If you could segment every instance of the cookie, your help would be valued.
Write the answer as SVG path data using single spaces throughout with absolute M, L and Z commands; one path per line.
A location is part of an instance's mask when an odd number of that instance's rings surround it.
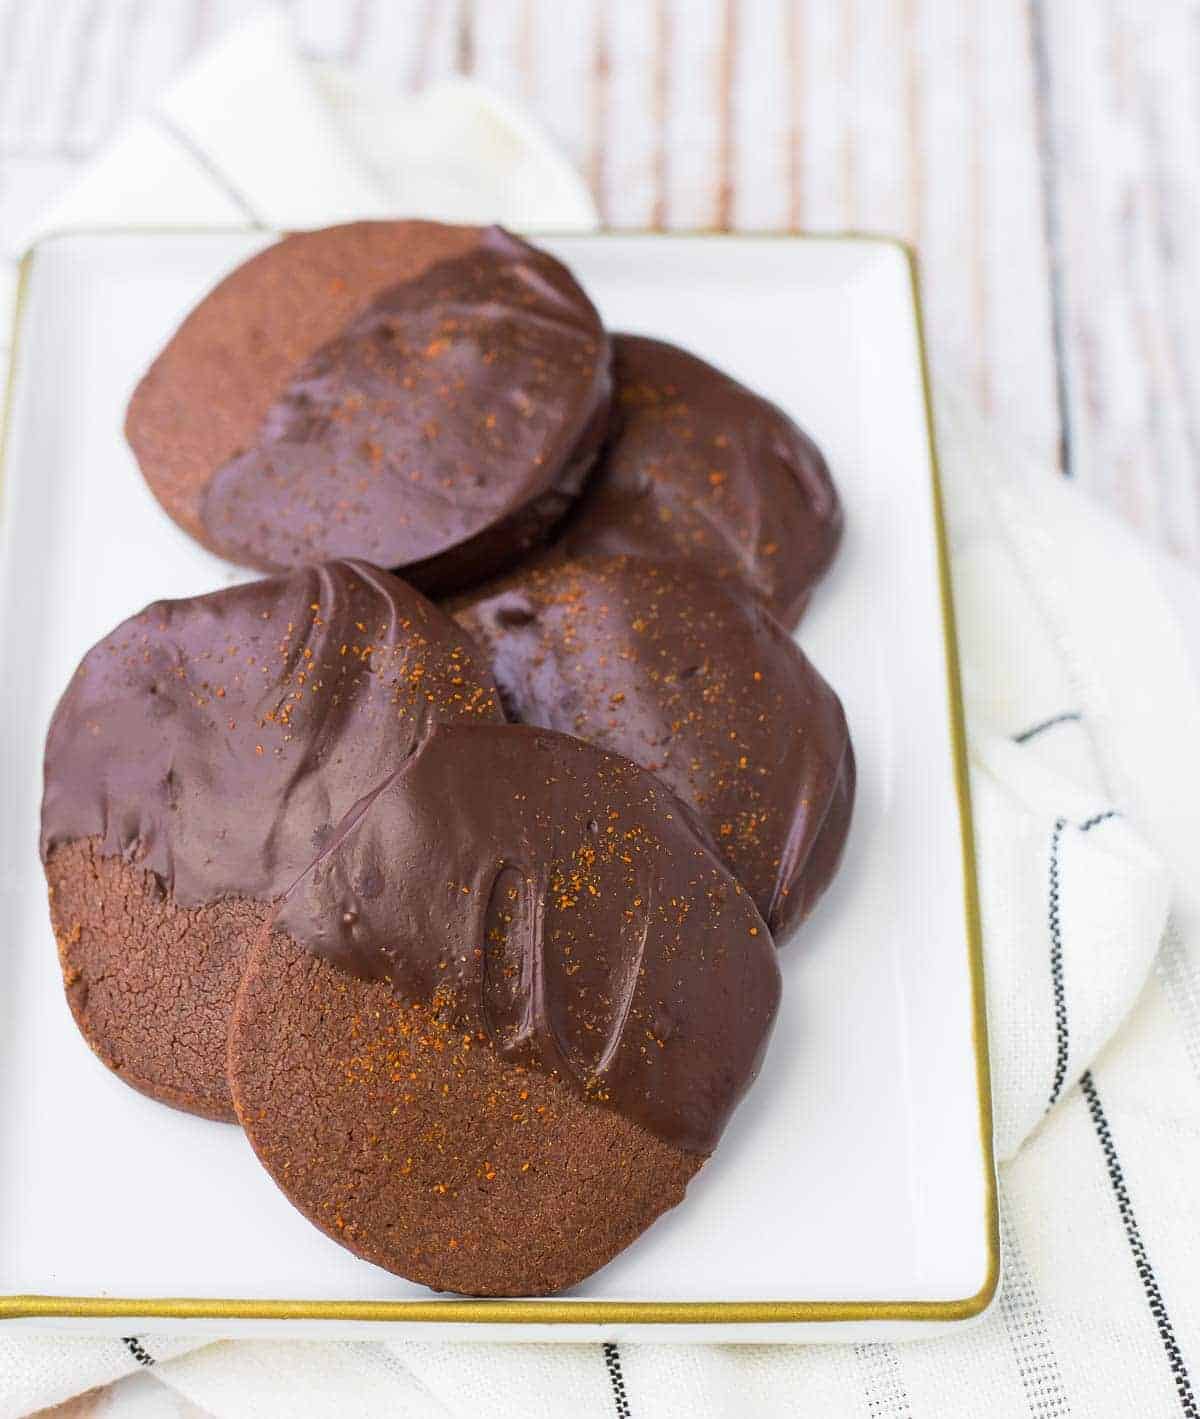
M 843 532 L 842 506 L 821 451 L 782 410 L 701 359 L 673 345 L 638 335 L 613 336 L 616 401 L 615 431 L 585 496 L 557 542 L 563 555 L 636 554 L 654 562 L 683 561 L 720 578 L 740 580 L 761 597 L 787 629 L 798 624 L 813 587 L 830 566 Z
M 41 847 L 67 996 L 78 1025 L 97 1054 L 129 1084 L 158 1099 L 209 1117 L 233 1118 L 225 1074 L 227 1024 L 246 952 L 274 902 L 310 864 L 348 809 L 442 720 L 503 720 L 489 674 L 470 637 L 411 587 L 363 563 L 332 563 L 190 599 L 155 603 L 117 628 L 85 655 L 53 718 L 46 745 Z
M 255 1151 L 288 1198 L 320 1228 L 361 1257 L 433 1288 L 475 1295 L 547 1294 L 571 1285 L 600 1267 L 681 1198 L 761 1064 L 781 987 L 769 934 L 753 905 L 661 782 L 630 762 L 566 736 L 518 726 L 439 725 L 420 749 L 347 819 L 327 851 L 285 897 L 252 954 L 240 987 L 230 1036 L 229 1075 L 239 1118 Z
M 129 405 L 125 431 L 148 483 L 171 516 L 210 549 L 242 565 L 273 572 L 333 557 L 359 557 L 395 570 L 426 591 L 444 593 L 497 572 L 543 540 L 577 497 L 606 432 L 611 388 L 609 343 L 593 305 L 559 261 L 499 229 L 458 228 L 418 222 L 359 223 L 287 237 L 238 268 L 194 309 L 140 384 Z
M 766 609 L 734 581 L 720 582 L 679 563 L 657 566 L 638 557 L 594 556 L 522 569 L 457 603 L 457 618 L 487 652 L 508 718 L 573 734 L 650 769 L 697 814 L 730 869 L 748 891 L 780 943 L 810 911 L 836 871 L 848 830 L 855 789 L 854 757 L 842 705 L 831 687 Z

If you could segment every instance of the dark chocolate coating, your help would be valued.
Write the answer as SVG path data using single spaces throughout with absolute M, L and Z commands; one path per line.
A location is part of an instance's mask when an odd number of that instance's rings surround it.
M 782 410 L 701 359 L 671 344 L 623 333 L 613 337 L 616 404 L 614 433 L 584 496 L 555 545 L 567 557 L 596 553 L 640 555 L 655 563 L 684 561 L 721 579 L 739 579 L 763 599 L 786 628 L 795 628 L 815 585 L 832 561 L 842 534 L 843 510 L 821 451 Z
M 474 235 L 473 243 L 411 277 L 377 290 L 351 320 L 293 364 L 273 389 L 258 426 L 208 470 L 194 506 L 201 541 L 236 562 L 270 572 L 338 556 L 360 557 L 395 570 L 426 591 L 444 593 L 493 574 L 544 540 L 577 497 L 606 432 L 611 390 L 609 343 L 597 313 L 568 271 L 553 258 L 495 227 Z M 156 468 L 140 433 L 151 398 L 139 391 L 130 409 L 130 436 L 153 483 Z M 187 377 L 186 363 L 174 358 L 178 383 Z M 187 388 L 174 391 L 175 399 L 197 397 Z
M 685 1151 L 708 1153 L 758 1068 L 778 1003 L 780 978 L 769 934 L 752 902 L 661 782 L 629 761 L 567 736 L 532 728 L 497 725 L 439 725 L 396 773 L 349 814 L 328 849 L 279 904 L 273 928 L 361 978 L 389 981 L 400 1001 L 429 1009 L 457 1029 L 483 1032 L 502 1060 L 535 1066 Z
M 46 746 L 41 849 L 52 891 L 51 907 L 70 997 L 81 1026 L 101 1055 L 148 1092 L 217 1116 L 230 1115 L 223 1070 L 225 1029 L 242 958 L 263 915 L 245 906 L 275 901 L 310 864 L 350 806 L 408 756 L 439 719 L 503 719 L 489 673 L 471 638 L 411 587 L 363 563 L 336 562 L 190 599 L 155 603 L 119 627 L 87 653 L 55 712 Z M 124 1015 L 129 1033 L 116 1039 Z
M 637 557 L 593 557 L 534 565 L 460 601 L 456 616 L 491 656 L 492 670 L 509 718 L 573 734 L 633 760 L 659 776 L 698 815 L 726 862 L 751 895 L 779 943 L 806 916 L 835 873 L 849 826 L 855 782 L 853 753 L 843 710 L 837 695 L 766 609 L 735 582 L 720 582 L 679 563 L 657 566 Z

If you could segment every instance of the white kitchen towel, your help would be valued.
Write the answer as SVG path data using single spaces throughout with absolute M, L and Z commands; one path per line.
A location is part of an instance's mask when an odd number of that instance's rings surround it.
M 992 450 L 987 435 L 938 402 L 970 737 L 1001 1177 L 1005 1282 L 996 1306 L 980 1325 L 933 1341 L 829 1347 L 224 1342 L 204 1345 L 157 1335 L 101 1340 L 22 1335 L 0 1339 L 0 1419 L 116 1379 L 96 1411 L 107 1415 L 332 1416 L 341 1414 L 655 1416 L 1126 1414 L 1200 1416 L 1200 988 L 1200 692 L 1156 562 L 1128 534 L 1043 470 Z M 295 58 L 282 12 L 268 9 L 224 42 L 100 161 L 42 226 L 311 225 L 361 215 L 404 213 L 567 230 L 596 224 L 587 190 L 525 118 L 463 81 L 406 101 L 366 91 L 344 73 Z M 1200 599 L 1200 589 L 1175 574 L 1175 593 Z

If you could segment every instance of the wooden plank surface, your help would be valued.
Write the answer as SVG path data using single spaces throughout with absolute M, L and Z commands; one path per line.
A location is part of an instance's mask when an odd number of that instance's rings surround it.
M 882 230 L 915 242 L 921 255 L 936 374 L 1016 435 L 1044 465 L 1071 476 L 1162 545 L 1200 562 L 1200 37 L 1200 8 L 1186 0 L 292 0 L 298 42 L 310 56 L 352 65 L 377 84 L 407 92 L 448 73 L 467 72 L 533 111 L 590 181 L 605 223 L 619 227 Z M 15 230 L 128 115 L 147 105 L 188 59 L 246 9 L 240 0 L 0 0 L 0 231 Z

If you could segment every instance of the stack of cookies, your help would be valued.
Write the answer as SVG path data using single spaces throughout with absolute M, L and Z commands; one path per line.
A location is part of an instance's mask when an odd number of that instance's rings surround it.
M 47 737 L 41 847 L 67 999 L 88 1044 L 128 1084 L 169 1105 L 240 1125 L 280 1189 L 314 1224 L 362 1258 L 436 1289 L 471 1295 L 544 1295 L 573 1285 L 609 1261 L 682 1197 L 762 1063 L 781 995 L 776 950 L 803 922 L 837 870 L 854 803 L 854 758 L 840 701 L 791 636 L 841 537 L 841 506 L 820 451 L 782 411 L 695 356 L 652 338 L 609 334 L 582 288 L 556 259 L 501 230 L 368 222 L 286 237 L 234 271 L 189 315 L 132 395 L 125 429 L 145 479 L 169 516 L 214 553 L 267 576 L 198 598 L 152 603 L 88 651 L 62 698 Z

